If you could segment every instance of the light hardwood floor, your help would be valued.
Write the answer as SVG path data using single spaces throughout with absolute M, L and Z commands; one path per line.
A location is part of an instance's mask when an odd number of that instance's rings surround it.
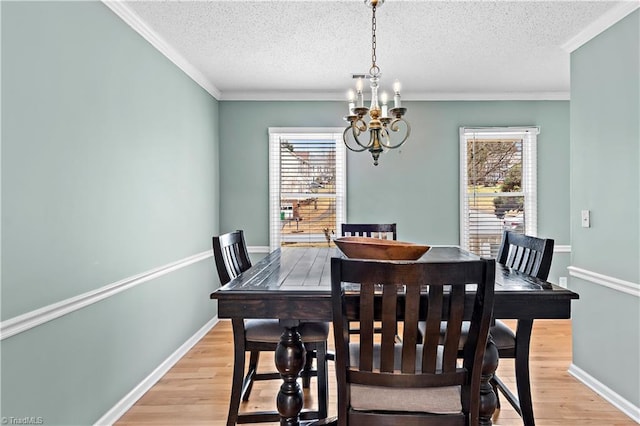
M 226 421 L 232 371 L 233 347 L 230 321 L 222 320 L 115 424 L 120 426 L 135 425 L 224 425 Z M 531 366 L 532 393 L 537 426 L 569 425 L 632 426 L 637 424 L 566 372 L 571 362 L 571 324 L 570 320 L 554 321 L 535 321 L 531 347 Z M 276 381 L 256 383 L 250 401 L 241 405 L 241 409 L 275 409 L 274 397 L 280 384 Z M 494 424 L 500 426 L 522 425 L 518 415 L 502 397 L 503 409 L 495 414 Z M 513 364 L 512 360 L 501 360 L 497 374 L 515 390 Z M 333 363 L 330 361 L 330 415 L 335 414 L 336 395 L 333 377 Z M 261 362 L 261 369 L 267 370 L 274 366 L 272 353 L 266 353 Z M 315 403 L 315 383 L 313 379 L 310 392 L 305 392 L 305 405 Z M 333 336 L 328 343 L 333 348 Z

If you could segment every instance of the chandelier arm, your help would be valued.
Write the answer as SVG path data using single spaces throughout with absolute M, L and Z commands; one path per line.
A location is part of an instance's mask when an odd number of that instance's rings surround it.
M 410 124 L 403 118 L 395 118 L 389 125 L 386 133 L 387 135 L 388 143 L 381 142 L 382 146 L 388 149 L 394 149 L 399 147 L 404 144 L 404 143 L 408 138 L 410 136 L 411 130 Z M 406 127 L 406 133 L 403 138 L 399 143 L 392 145 L 391 142 L 391 135 L 388 131 L 389 129 L 393 132 L 397 132 L 400 130 L 398 125 L 402 121 Z
M 380 147 L 384 149 L 383 150 L 382 152 L 386 152 L 386 150 L 388 150 L 390 146 L 391 137 L 389 131 L 386 126 L 383 126 L 379 131 L 379 141 Z M 384 141 L 386 140 L 387 142 Z
M 353 124 L 346 127 L 343 133 L 343 141 L 346 147 L 350 150 L 354 152 L 361 152 L 366 151 L 367 147 L 362 145 L 359 141 L 355 135 L 356 129 L 355 131 L 354 124 Z M 347 140 L 348 140 L 347 134 L 352 129 L 356 143 L 362 148 L 355 148 L 350 146 Z
M 363 150 L 371 148 L 371 140 L 364 144 L 359 140 L 359 136 L 364 132 L 367 131 L 367 124 L 360 117 L 352 124 L 353 134 L 354 139 L 359 146 L 363 148 Z

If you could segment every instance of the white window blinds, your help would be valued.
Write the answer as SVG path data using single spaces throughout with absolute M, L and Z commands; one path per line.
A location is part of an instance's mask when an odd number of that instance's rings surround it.
M 329 238 L 335 236 L 338 225 L 346 219 L 345 152 L 341 137 L 342 129 L 269 128 L 269 136 L 270 168 L 269 172 L 270 186 L 270 246 L 272 250 L 283 245 L 305 245 L 326 244 Z
M 461 247 L 482 256 L 496 257 L 504 229 L 535 236 L 537 232 L 536 161 L 536 142 L 539 131 L 538 127 L 508 128 L 462 128 L 460 129 L 461 219 Z

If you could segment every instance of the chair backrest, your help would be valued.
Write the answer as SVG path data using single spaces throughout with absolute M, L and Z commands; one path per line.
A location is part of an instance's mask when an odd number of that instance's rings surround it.
M 360 224 L 342 223 L 341 236 L 354 236 L 369 237 L 387 239 L 397 240 L 396 223 L 388 224 Z
M 544 280 L 548 277 L 552 261 L 554 244 L 554 240 L 534 237 L 509 231 L 504 231 L 501 244 L 496 261 L 507 266 L 531 276 Z
M 361 424 L 354 419 L 363 413 L 351 408 L 351 395 L 354 385 L 382 387 L 387 390 L 400 388 L 437 388 L 461 386 L 463 390 L 458 394 L 463 411 L 478 423 L 481 369 L 488 334 L 493 306 L 495 278 L 495 262 L 492 258 L 475 261 L 433 263 L 360 260 L 333 258 L 331 267 L 333 323 L 335 338 L 337 387 L 338 391 L 338 418 L 346 418 L 356 424 Z M 471 319 L 468 337 L 463 350 L 464 354 L 462 366 L 457 366 L 459 341 L 463 319 Z M 359 345 L 352 344 L 348 325 L 350 321 L 360 321 Z M 466 284 L 476 284 L 474 303 L 465 305 Z M 447 320 L 447 330 L 443 346 L 439 347 L 440 323 Z M 422 340 L 418 331 L 418 321 L 426 321 L 426 331 Z M 374 321 L 381 321 L 383 334 L 374 336 Z M 396 333 L 401 333 L 401 342 L 396 344 Z M 401 421 L 387 424 L 406 424 Z
M 224 234 L 218 236 L 214 236 L 212 242 L 215 261 L 220 281 L 223 286 L 243 272 L 251 267 L 251 262 L 246 247 L 243 231 L 238 229 L 237 231 Z

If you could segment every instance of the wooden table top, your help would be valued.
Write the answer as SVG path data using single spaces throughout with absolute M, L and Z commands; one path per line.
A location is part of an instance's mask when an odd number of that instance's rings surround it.
M 305 248 L 284 248 L 275 250 L 232 281 L 212 293 L 210 297 L 219 301 L 219 318 L 266 318 L 331 320 L 330 298 L 331 294 L 330 259 L 343 255 L 336 247 L 309 247 Z M 579 297 L 576 293 L 548 282 L 540 280 L 496 264 L 496 277 L 494 317 L 498 319 L 555 318 L 570 318 L 570 301 Z M 445 262 L 478 260 L 477 256 L 454 246 L 433 247 L 418 260 L 422 262 Z

